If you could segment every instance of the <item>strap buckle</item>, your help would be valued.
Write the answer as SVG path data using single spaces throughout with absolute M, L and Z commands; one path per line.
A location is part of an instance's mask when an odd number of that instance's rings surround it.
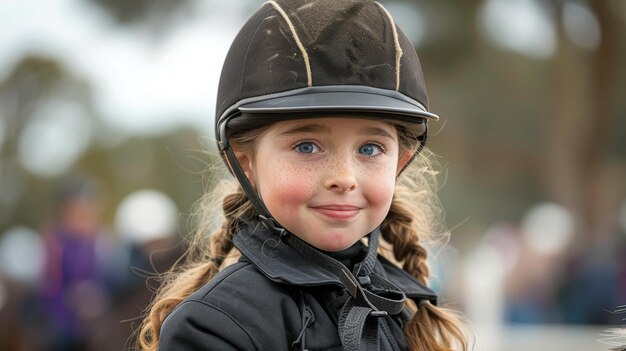
M 359 285 L 366 287 L 370 285 L 371 285 L 371 278 L 368 276 L 358 276 L 357 278 Z
M 372 310 L 369 314 L 369 316 L 378 318 L 383 317 L 389 316 L 387 311 L 379 310 Z

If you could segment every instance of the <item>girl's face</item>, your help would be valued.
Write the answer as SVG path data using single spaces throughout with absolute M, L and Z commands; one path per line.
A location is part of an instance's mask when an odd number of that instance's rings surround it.
M 349 247 L 380 225 L 386 216 L 391 204 L 397 174 L 411 157 L 411 150 L 400 154 L 397 131 L 393 125 L 382 121 L 352 118 L 316 118 L 277 122 L 256 142 L 256 151 L 238 153 L 241 165 L 260 195 L 272 216 L 286 229 L 311 245 L 325 251 L 339 251 Z

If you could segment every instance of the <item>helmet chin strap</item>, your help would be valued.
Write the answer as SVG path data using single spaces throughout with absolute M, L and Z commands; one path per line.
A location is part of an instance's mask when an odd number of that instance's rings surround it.
M 272 216 L 253 186 L 239 163 L 239 162 L 231 148 L 227 144 L 223 149 L 222 149 L 233 173 L 239 182 L 244 192 L 255 208 L 258 213 L 258 217 L 267 228 L 276 232 L 282 235 L 285 230 Z
M 406 163 L 403 167 L 398 173 L 398 177 L 411 163 L 423 149 L 425 147 L 428 134 L 428 124 L 429 123 L 425 122 L 425 132 L 421 135 L 417 137 L 418 140 L 420 144 L 418 146 L 416 150 L 411 157 Z

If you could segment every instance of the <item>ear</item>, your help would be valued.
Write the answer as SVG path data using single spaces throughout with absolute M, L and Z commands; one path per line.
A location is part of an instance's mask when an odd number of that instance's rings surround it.
M 399 155 L 398 164 L 396 174 L 397 177 L 400 173 L 412 158 L 414 154 L 414 150 L 406 150 Z
M 254 173 L 255 175 L 254 168 L 253 159 L 252 155 L 248 152 L 233 151 L 237 159 L 239 164 L 246 175 L 252 186 L 256 187 Z

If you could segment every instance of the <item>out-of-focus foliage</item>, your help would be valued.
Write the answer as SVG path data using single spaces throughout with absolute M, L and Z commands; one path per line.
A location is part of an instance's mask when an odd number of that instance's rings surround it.
M 1 161 L 2 186 L 0 190 L 0 231 L 18 223 L 36 228 L 46 222 L 50 217 L 58 188 L 67 176 L 77 172 L 83 176 L 96 179 L 104 190 L 104 222 L 110 223 L 115 207 L 122 197 L 134 190 L 148 187 L 166 191 L 179 203 L 186 213 L 201 194 L 205 167 L 213 162 L 213 156 L 208 154 L 208 136 L 202 136 L 192 130 L 174 130 L 161 136 L 118 137 L 121 133 L 108 126 L 93 113 L 89 87 L 78 78 L 68 74 L 61 65 L 53 60 L 39 57 L 27 57 L 18 64 L 8 78 L 0 84 L 0 99 L 2 107 L 3 127 L 6 135 L 0 151 Z M 41 177 L 26 170 L 21 160 L 20 145 L 25 129 L 39 117 L 41 107 L 48 107 L 47 103 L 56 100 L 68 101 L 80 106 L 85 113 L 82 118 L 88 120 L 92 130 L 88 148 L 72 166 L 61 174 L 50 177 Z
M 178 15 L 183 15 L 190 2 L 189 0 L 179 1 L 155 0 L 125 1 L 120 0 L 89 0 L 97 4 L 110 13 L 112 17 L 122 24 L 131 24 L 142 23 L 155 24 L 159 21 L 163 25 L 169 19 Z

